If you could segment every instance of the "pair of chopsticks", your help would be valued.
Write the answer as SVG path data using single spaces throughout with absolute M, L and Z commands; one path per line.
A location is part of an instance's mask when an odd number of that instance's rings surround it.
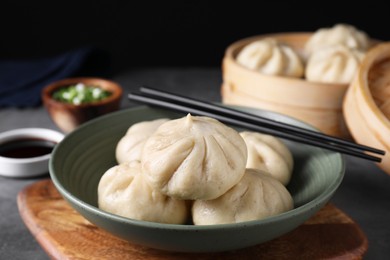
M 386 154 L 384 151 L 364 145 L 360 145 L 352 142 L 318 132 L 277 121 L 227 107 L 179 95 L 148 87 L 142 87 L 139 89 L 140 93 L 132 93 L 128 94 L 128 98 L 133 101 L 139 102 L 153 106 L 156 106 L 172 110 L 196 115 L 212 117 L 224 123 L 275 136 L 297 142 L 315 146 L 369 160 L 377 162 L 381 162 L 382 158 L 366 153 L 367 152 L 382 155 Z

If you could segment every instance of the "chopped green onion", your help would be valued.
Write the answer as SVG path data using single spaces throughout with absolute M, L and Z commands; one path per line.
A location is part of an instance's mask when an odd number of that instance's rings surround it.
M 102 89 L 96 86 L 90 85 L 86 85 L 82 83 L 78 83 L 73 85 L 72 85 L 61 88 L 53 93 L 53 97 L 54 99 L 62 102 L 69 103 L 76 105 L 93 102 L 99 101 L 110 96 L 112 93 L 108 91 Z

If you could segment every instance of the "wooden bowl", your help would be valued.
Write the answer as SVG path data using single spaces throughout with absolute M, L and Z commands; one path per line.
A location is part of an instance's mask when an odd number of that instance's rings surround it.
M 81 124 L 91 119 L 114 111 L 119 109 L 122 93 L 122 88 L 116 83 L 109 80 L 98 78 L 89 78 L 83 77 L 81 78 L 70 78 L 61 80 L 53 83 L 45 87 L 42 92 L 42 100 L 50 115 L 55 124 L 65 133 L 69 133 Z M 53 93 L 60 88 L 78 83 L 83 83 L 86 85 L 92 85 L 97 86 L 112 93 L 110 96 L 100 101 L 93 102 L 77 105 L 58 101 L 52 98 Z
M 236 57 L 243 47 L 254 41 L 267 37 L 271 37 L 286 43 L 293 47 L 304 59 L 303 47 L 312 34 L 310 33 L 282 33 L 265 35 L 244 39 L 234 43 L 227 48 L 223 61 L 223 82 L 221 90 L 222 98 L 223 103 L 230 104 L 247 106 L 274 111 L 291 116 L 310 124 L 324 133 L 340 137 L 350 137 L 344 122 L 342 112 L 342 104 L 344 95 L 348 87 L 348 84 L 329 84 L 313 82 L 309 82 L 302 78 L 297 78 L 266 75 L 253 70 L 248 69 L 236 62 Z
M 388 117 L 383 113 L 374 100 L 369 78 L 371 72 L 376 69 L 376 65 L 387 60 L 390 62 L 390 43 L 382 43 L 373 48 L 367 53 L 351 85 L 346 94 L 343 109 L 346 122 L 353 138 L 359 143 L 375 147 L 386 151 L 386 155 L 383 157 L 383 161 L 378 165 L 390 175 L 390 122 Z

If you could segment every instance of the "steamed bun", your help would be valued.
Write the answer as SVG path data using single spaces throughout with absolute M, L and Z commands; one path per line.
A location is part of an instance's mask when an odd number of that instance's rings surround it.
M 237 131 L 212 118 L 197 116 L 191 116 L 190 114 L 185 117 L 169 121 L 160 126 L 151 136 L 144 145 L 141 161 L 143 172 L 149 184 L 154 188 L 169 196 L 187 200 L 202 199 L 215 199 L 223 194 L 237 183 L 244 175 L 247 156 L 246 144 Z
M 290 180 L 293 168 L 293 158 L 291 153 L 285 144 L 283 143 L 277 138 L 273 136 L 252 132 L 245 131 L 240 133 L 241 136 L 244 140 L 247 146 L 248 152 L 248 157 L 246 167 L 258 169 L 269 172 L 274 178 L 278 180 L 284 185 L 288 184 Z
M 154 222 L 176 224 L 182 224 L 186 222 L 189 216 L 189 209 L 186 201 L 170 198 L 151 188 L 144 179 L 141 172 L 140 162 L 134 161 L 120 164 L 109 169 L 102 177 L 98 186 L 98 204 L 99 208 L 108 212 L 125 217 L 134 219 Z
M 160 125 L 169 119 L 159 119 L 151 121 L 146 121 L 134 124 L 127 131 L 125 135 L 121 139 L 118 143 L 116 147 L 116 159 L 118 163 L 128 162 L 141 159 L 141 154 L 143 146 L 147 139 Z
M 365 54 L 365 53 L 356 49 L 352 49 L 348 48 L 343 45 L 335 45 L 317 51 L 312 54 L 309 59 L 307 63 L 306 72 L 306 79 L 309 81 L 321 82 L 326 83 L 349 84 L 352 80 Z
M 302 77 L 304 73 L 304 66 L 298 54 L 291 47 L 280 42 L 272 38 L 266 38 L 251 43 L 243 48 L 239 53 L 237 57 L 237 62 L 247 68 L 255 70 L 264 74 L 295 77 Z
M 193 221 L 195 225 L 207 225 L 233 223 L 262 219 L 285 212 L 293 208 L 293 200 L 287 189 L 278 181 L 265 172 L 253 169 L 247 169 L 245 174 L 240 182 L 219 198 L 212 200 L 198 200 L 193 203 L 192 212 Z
M 351 25 L 343 24 L 338 24 L 331 28 L 323 28 L 316 31 L 310 38 L 305 45 L 305 51 L 309 56 L 314 52 L 329 46 L 337 45 L 341 44 L 348 48 L 356 49 L 360 50 L 365 51 L 369 48 L 370 40 L 367 34 Z

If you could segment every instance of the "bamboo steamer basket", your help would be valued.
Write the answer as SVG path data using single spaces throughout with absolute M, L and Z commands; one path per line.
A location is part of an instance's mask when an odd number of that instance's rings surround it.
M 385 61 L 390 61 L 390 42 L 380 44 L 373 48 L 367 53 L 360 66 L 357 73 L 346 94 L 343 106 L 343 111 L 346 122 L 353 138 L 359 143 L 375 147 L 384 150 L 386 154 L 381 162 L 378 166 L 390 175 L 390 120 L 380 109 L 375 102 L 370 88 L 369 73 L 374 69 L 376 64 Z
M 349 138 L 349 133 L 346 127 L 342 112 L 342 104 L 344 96 L 349 84 L 329 84 L 305 81 L 307 80 L 300 78 L 274 76 L 266 75 L 244 67 L 236 62 L 236 57 L 243 47 L 252 42 L 263 38 L 270 37 L 277 39 L 288 44 L 293 48 L 305 59 L 303 48 L 306 42 L 313 33 L 281 33 L 279 34 L 271 34 L 253 37 L 241 40 L 234 43 L 227 48 L 222 64 L 223 82 L 221 89 L 222 103 L 229 104 L 247 106 L 274 111 L 285 114 L 310 124 L 321 131 L 327 134 L 344 138 Z

